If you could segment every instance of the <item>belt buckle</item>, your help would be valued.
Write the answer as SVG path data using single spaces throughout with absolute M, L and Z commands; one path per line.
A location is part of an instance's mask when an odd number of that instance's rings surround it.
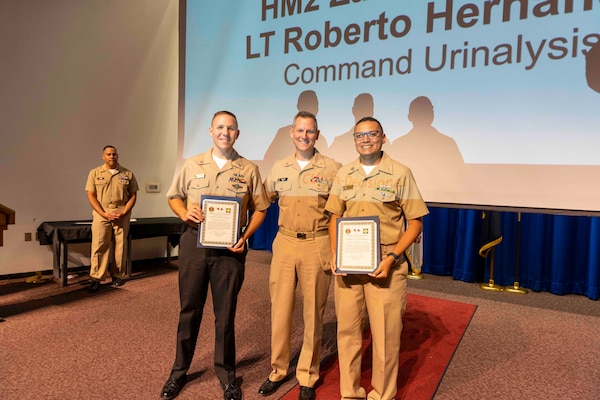
M 301 232 L 297 232 L 296 235 L 297 238 L 300 239 L 306 239 L 306 234 Z

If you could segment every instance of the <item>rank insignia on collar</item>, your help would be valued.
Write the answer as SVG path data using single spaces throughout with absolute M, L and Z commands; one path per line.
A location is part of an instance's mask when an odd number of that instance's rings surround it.
M 281 177 L 283 178 L 279 178 L 278 177 L 277 182 L 285 182 L 289 179 L 286 177 Z

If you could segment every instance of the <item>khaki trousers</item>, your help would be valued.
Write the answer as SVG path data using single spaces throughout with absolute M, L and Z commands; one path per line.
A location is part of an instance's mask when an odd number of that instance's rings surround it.
M 408 267 L 407 262 L 399 262 L 386 280 L 378 280 L 365 275 L 336 276 L 334 286 L 336 312 L 338 323 L 338 331 L 337 335 L 340 372 L 340 392 L 343 399 L 392 400 L 397 392 L 397 381 L 402 322 L 406 301 L 406 278 Z M 365 389 L 360 386 L 362 354 L 361 354 L 365 309 L 368 315 L 372 338 L 372 391 L 367 395 Z
M 130 223 L 130 214 L 125 215 L 116 221 L 109 221 L 102 217 L 94 211 L 93 213 L 92 230 L 91 260 L 90 277 L 95 280 L 102 280 L 110 264 L 110 273 L 111 277 L 124 277 L 126 269 L 127 239 Z M 114 243 L 114 257 L 115 263 L 110 263 L 111 247 Z
M 287 377 L 290 359 L 290 347 L 292 320 L 296 298 L 296 287 L 299 283 L 302 298 L 304 330 L 302 346 L 296 370 L 296 377 L 301 386 L 314 387 L 319 378 L 320 355 L 323 327 L 323 316 L 326 304 L 331 276 L 329 235 L 308 239 L 299 239 L 278 233 L 273 243 L 273 254 L 270 271 L 269 284 L 271 303 L 271 325 L 272 329 L 271 342 L 271 361 L 272 371 L 268 379 L 275 381 L 279 381 Z

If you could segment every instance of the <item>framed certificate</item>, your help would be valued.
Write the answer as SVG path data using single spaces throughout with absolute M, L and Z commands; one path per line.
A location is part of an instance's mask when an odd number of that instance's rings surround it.
M 200 225 L 198 231 L 198 236 L 197 247 L 216 248 L 224 248 L 232 246 L 239 240 L 241 199 L 234 197 L 226 197 L 201 195 L 200 206 L 204 215 L 204 220 Z
M 376 270 L 379 264 L 380 252 L 379 217 L 373 217 L 337 218 L 337 252 L 336 256 L 337 266 L 337 272 L 349 274 L 367 274 Z

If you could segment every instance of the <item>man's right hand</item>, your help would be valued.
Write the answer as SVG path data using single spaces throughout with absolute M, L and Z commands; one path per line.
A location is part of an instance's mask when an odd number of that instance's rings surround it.
M 198 228 L 198 224 L 202 222 L 204 220 L 204 216 L 202 210 L 196 205 L 192 205 L 186 212 L 183 218 L 182 218 L 184 222 L 185 222 L 192 227 L 197 229 Z

